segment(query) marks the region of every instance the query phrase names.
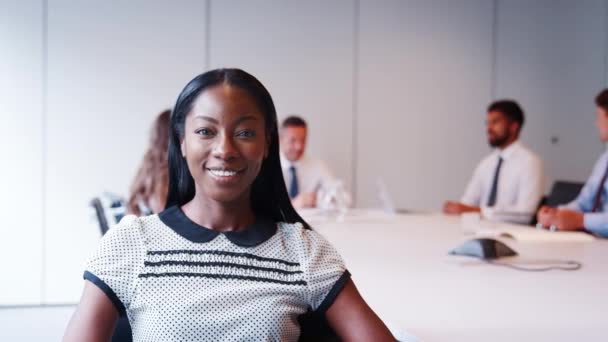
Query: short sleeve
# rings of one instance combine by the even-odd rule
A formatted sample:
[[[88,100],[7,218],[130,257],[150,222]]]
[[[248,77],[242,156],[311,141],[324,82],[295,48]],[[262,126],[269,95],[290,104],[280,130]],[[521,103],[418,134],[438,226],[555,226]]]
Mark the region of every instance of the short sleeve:
[[[84,278],[99,287],[109,298],[114,304],[119,312],[123,315],[131,302],[138,276],[143,266],[145,251],[143,235],[140,220],[132,214],[123,218],[119,224],[113,227],[104,235],[98,248],[87,262]]]
[[[316,232],[311,230],[306,230],[304,236],[304,249],[307,254],[304,264],[309,294],[309,305],[314,311],[323,312],[329,308],[350,278],[350,274],[346,268],[342,258],[332,245],[322,236]]]

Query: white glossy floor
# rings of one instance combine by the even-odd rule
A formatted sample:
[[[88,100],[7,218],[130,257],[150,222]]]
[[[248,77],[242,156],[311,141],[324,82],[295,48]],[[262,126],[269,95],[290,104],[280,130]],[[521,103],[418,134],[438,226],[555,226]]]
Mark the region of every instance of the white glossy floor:
[[[61,341],[64,330],[71,316],[75,306],[44,306],[40,307],[8,308],[0,308],[0,341],[38,342],[39,341]]]

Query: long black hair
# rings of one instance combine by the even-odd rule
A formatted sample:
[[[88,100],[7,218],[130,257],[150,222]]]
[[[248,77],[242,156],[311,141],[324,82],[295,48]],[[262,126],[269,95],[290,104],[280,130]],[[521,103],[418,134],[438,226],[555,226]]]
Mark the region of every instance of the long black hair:
[[[302,222],[308,229],[309,226],[294,209],[287,192],[280,163],[278,131],[276,110],[271,95],[258,79],[241,69],[216,69],[204,73],[197,76],[188,83],[179,95],[173,110],[170,123],[171,127],[168,155],[169,178],[166,208],[177,205],[181,206],[193,199],[195,192],[195,184],[185,159],[182,155],[180,146],[185,132],[185,119],[190,112],[194,101],[203,91],[211,87],[223,84],[238,87],[248,93],[255,101],[264,116],[266,133],[268,137],[269,145],[268,155],[263,162],[260,171],[252,185],[251,194],[251,205],[255,213],[272,219],[276,222],[280,221],[291,222]]]

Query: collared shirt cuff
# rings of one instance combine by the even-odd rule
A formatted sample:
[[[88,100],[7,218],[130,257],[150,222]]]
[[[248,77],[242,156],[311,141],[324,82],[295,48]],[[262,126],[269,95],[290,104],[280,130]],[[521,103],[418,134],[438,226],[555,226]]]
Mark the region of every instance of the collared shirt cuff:
[[[584,225],[585,229],[592,233],[599,235],[603,237],[608,237],[608,213],[584,213]]]

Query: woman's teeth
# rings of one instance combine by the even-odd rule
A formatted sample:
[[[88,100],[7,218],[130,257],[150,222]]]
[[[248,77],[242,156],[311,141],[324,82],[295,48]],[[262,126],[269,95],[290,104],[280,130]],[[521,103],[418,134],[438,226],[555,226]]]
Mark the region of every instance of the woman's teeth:
[[[209,169],[209,172],[213,175],[219,177],[228,177],[236,175],[238,173],[237,171],[225,170],[215,170]]]

